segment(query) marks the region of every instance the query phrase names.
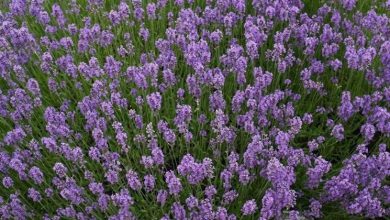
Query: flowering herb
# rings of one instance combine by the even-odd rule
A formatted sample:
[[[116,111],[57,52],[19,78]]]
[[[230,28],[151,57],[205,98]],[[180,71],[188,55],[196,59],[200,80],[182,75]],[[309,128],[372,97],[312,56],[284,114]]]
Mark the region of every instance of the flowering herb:
[[[0,219],[209,219],[224,220],[247,219],[311,219],[388,218],[390,214],[390,111],[390,1],[346,0],[330,1],[282,0],[159,0],[81,1],[5,0],[0,3],[0,181]]]

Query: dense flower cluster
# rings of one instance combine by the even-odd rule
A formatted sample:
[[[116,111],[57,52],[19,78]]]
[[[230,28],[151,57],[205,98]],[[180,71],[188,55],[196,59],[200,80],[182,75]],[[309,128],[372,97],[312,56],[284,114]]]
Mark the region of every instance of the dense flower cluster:
[[[82,1],[6,0],[0,3],[0,153],[0,219],[175,219],[179,220],[292,219],[344,219],[349,217],[384,218],[390,216],[390,63],[390,0],[342,0],[330,1],[280,0],[124,0],[112,1],[94,0]]]

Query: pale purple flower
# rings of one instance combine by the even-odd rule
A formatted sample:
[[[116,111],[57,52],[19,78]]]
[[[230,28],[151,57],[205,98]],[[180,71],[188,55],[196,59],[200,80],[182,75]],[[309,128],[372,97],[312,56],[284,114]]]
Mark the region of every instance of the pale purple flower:
[[[29,175],[32,180],[37,184],[41,184],[44,180],[44,175],[40,169],[41,168],[39,168],[35,166],[33,167],[29,170]]]
[[[161,94],[158,92],[154,92],[156,93],[152,93],[146,97],[147,102],[149,106],[153,111],[157,111],[160,110],[161,106],[162,98]]]
[[[257,205],[254,199],[250,200],[249,200],[245,202],[241,209],[242,213],[246,216],[247,215],[251,215],[255,213],[257,209]]]
[[[338,141],[342,141],[344,138],[344,127],[340,124],[338,124],[334,126],[331,132],[331,135],[337,139]]]
[[[165,181],[167,184],[169,189],[169,193],[177,196],[182,190],[182,185],[180,181],[181,180],[177,178],[173,171],[169,171],[165,173]]]
[[[5,188],[9,188],[13,186],[14,182],[10,177],[7,176],[3,178],[2,183]]]

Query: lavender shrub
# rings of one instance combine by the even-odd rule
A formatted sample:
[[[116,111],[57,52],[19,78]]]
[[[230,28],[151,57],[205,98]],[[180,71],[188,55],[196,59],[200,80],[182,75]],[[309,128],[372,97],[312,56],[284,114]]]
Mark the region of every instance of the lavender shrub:
[[[390,218],[390,0],[336,0],[320,1],[298,0],[71,0],[67,1],[41,0],[5,0],[0,5],[0,182],[0,219],[178,219],[226,220],[245,219],[339,219]]]

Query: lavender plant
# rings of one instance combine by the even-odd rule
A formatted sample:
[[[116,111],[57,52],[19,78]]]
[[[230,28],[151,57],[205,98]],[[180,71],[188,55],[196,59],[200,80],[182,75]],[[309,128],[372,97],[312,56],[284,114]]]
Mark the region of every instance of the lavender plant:
[[[0,190],[0,219],[162,219],[193,220],[278,219],[344,219],[389,218],[390,214],[390,24],[390,0],[334,0],[320,1],[298,0],[95,0],[7,0],[0,4]]]

